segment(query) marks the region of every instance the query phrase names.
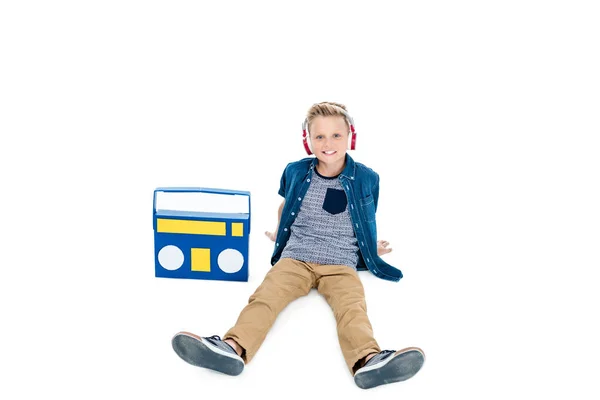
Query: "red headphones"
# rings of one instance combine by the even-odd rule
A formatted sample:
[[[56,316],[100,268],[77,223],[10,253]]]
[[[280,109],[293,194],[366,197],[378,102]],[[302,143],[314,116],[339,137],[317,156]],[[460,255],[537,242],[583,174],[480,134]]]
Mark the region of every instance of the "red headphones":
[[[355,151],[356,145],[356,134],[353,120],[348,113],[341,109],[340,110],[344,115],[349,123],[351,131],[352,136],[350,149]],[[308,155],[312,155],[312,151],[311,151],[307,141],[308,137],[307,133],[308,119],[307,117],[302,124],[303,134],[303,144],[306,151]]]

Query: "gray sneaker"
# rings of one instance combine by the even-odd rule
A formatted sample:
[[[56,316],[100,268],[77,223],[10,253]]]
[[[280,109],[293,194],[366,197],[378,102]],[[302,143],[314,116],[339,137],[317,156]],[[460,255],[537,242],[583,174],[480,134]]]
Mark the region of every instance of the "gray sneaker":
[[[410,347],[399,351],[389,350],[384,350],[374,356],[361,368],[357,370],[354,376],[355,383],[362,389],[372,388],[380,385],[407,380],[415,375],[421,368],[425,360],[424,352],[420,349],[415,347]]]
[[[174,350],[180,358],[192,365],[209,369],[224,373],[230,375],[238,375],[243,371],[244,363],[242,359],[230,345],[223,341],[216,335],[209,337],[201,337],[188,332],[179,332],[172,338],[172,345]]]

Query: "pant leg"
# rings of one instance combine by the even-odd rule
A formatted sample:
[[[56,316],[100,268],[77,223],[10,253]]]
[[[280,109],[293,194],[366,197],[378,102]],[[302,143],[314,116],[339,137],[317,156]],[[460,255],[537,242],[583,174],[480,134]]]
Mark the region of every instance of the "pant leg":
[[[367,309],[363,285],[356,271],[350,267],[342,265],[315,265],[317,289],[324,297],[333,310],[337,324],[338,337],[342,352],[348,367],[352,374],[358,369],[357,362],[371,353],[376,353],[382,351],[374,338],[373,330],[367,314]]]
[[[288,258],[283,258],[278,261],[266,275],[262,283],[250,298],[247,305],[241,312],[235,325],[224,335],[223,339],[229,338],[235,340],[244,350],[242,357],[246,363],[250,362],[263,342],[268,332],[274,323],[278,314],[292,301],[309,293],[315,282],[314,275],[311,268],[306,263]]]

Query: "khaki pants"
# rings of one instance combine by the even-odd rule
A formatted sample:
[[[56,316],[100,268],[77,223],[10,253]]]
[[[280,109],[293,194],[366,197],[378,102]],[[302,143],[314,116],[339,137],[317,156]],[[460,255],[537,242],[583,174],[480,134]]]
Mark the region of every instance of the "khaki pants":
[[[260,347],[279,313],[292,301],[309,293],[312,288],[316,288],[325,298],[332,309],[336,319],[339,342],[347,365],[352,374],[360,365],[354,366],[357,362],[369,354],[381,351],[373,335],[372,327],[368,318],[363,286],[355,270],[345,265],[323,265],[283,258],[276,263],[266,275],[263,282],[249,299],[247,306],[242,310],[236,323],[222,338],[235,340],[244,350],[242,357],[246,363],[250,362]]]

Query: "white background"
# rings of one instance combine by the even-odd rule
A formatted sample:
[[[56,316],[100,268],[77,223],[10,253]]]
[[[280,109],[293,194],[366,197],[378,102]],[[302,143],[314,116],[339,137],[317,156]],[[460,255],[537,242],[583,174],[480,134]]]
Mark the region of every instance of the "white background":
[[[599,192],[600,16],[594,1],[412,2],[347,1],[255,2],[138,1],[56,2],[5,1],[0,7],[1,261],[1,398],[325,398],[396,398],[411,399],[598,398],[598,280],[600,232]],[[428,357],[423,369],[414,379],[365,392],[355,386],[339,351],[333,315],[323,298],[314,292],[285,308],[255,359],[239,377],[224,376],[187,365],[172,352],[170,338],[181,329],[202,335],[225,334],[268,270],[272,244],[262,233],[275,227],[280,175],[287,162],[303,157],[300,125],[310,105],[322,101],[344,102],[357,124],[357,149],[351,156],[380,173],[379,238],[388,239],[395,250],[384,258],[401,269],[406,277],[396,284],[362,273],[371,321],[381,348],[422,347]],[[248,283],[159,279],[154,277],[151,201],[155,186],[199,186],[248,190],[252,193],[251,275]]]

